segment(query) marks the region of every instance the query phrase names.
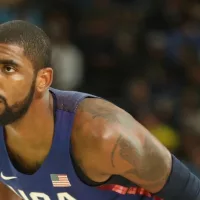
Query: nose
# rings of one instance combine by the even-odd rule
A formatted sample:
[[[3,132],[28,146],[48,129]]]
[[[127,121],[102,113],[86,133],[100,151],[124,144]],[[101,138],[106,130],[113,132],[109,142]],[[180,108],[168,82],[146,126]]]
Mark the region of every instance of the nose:
[[[0,97],[5,97],[5,90],[6,86],[5,88],[6,84],[8,85],[9,84],[6,80],[4,76],[0,73]]]

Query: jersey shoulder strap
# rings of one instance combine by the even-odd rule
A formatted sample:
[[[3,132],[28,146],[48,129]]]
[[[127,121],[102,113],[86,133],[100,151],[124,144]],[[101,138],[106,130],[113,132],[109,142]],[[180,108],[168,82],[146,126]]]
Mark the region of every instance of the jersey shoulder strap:
[[[70,112],[76,112],[76,110],[79,104],[83,99],[88,98],[100,98],[94,95],[80,92],[74,91],[63,91],[52,88],[50,88],[50,92],[54,94],[56,96],[56,100],[57,108],[58,109],[64,110]]]

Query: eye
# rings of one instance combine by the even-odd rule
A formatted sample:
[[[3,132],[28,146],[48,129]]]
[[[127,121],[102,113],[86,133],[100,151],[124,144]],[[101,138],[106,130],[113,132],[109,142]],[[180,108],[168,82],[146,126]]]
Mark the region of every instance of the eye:
[[[15,70],[13,66],[9,65],[4,65],[3,69],[5,73],[11,73],[15,72]]]

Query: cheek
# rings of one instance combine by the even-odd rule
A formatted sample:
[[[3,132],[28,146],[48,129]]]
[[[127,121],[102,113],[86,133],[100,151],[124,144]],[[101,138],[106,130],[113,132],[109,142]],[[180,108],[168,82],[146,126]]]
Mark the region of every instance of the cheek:
[[[27,79],[25,76],[17,74],[12,76],[12,84],[10,84],[11,87],[9,89],[10,97],[7,97],[8,103],[9,104],[11,105],[12,104],[25,98],[29,92],[32,82],[32,79]]]
[[[23,81],[25,78],[26,77],[20,74],[16,74],[12,76],[12,79],[15,81]]]

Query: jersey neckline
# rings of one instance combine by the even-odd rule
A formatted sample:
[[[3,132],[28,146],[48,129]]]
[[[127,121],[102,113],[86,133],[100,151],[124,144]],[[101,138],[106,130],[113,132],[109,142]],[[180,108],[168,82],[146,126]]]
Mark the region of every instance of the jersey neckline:
[[[56,95],[51,91],[50,91],[52,95],[53,99],[54,115],[54,129],[52,143],[49,151],[46,157],[43,161],[41,165],[34,173],[30,174],[23,173],[16,169],[16,168],[13,164],[10,158],[7,147],[6,148],[5,137],[4,129],[1,125],[0,128],[0,137],[3,145],[3,149],[5,153],[6,157],[3,159],[7,159],[7,162],[5,162],[2,160],[1,166],[5,165],[3,164],[5,163],[9,163],[10,166],[12,171],[12,175],[13,175],[19,178],[21,177],[30,179],[32,177],[40,177],[41,173],[49,161],[52,156],[50,155],[52,155],[56,145],[55,146],[56,135],[58,134],[59,120],[56,119],[57,113],[56,99]],[[6,166],[5,167],[6,169]]]

